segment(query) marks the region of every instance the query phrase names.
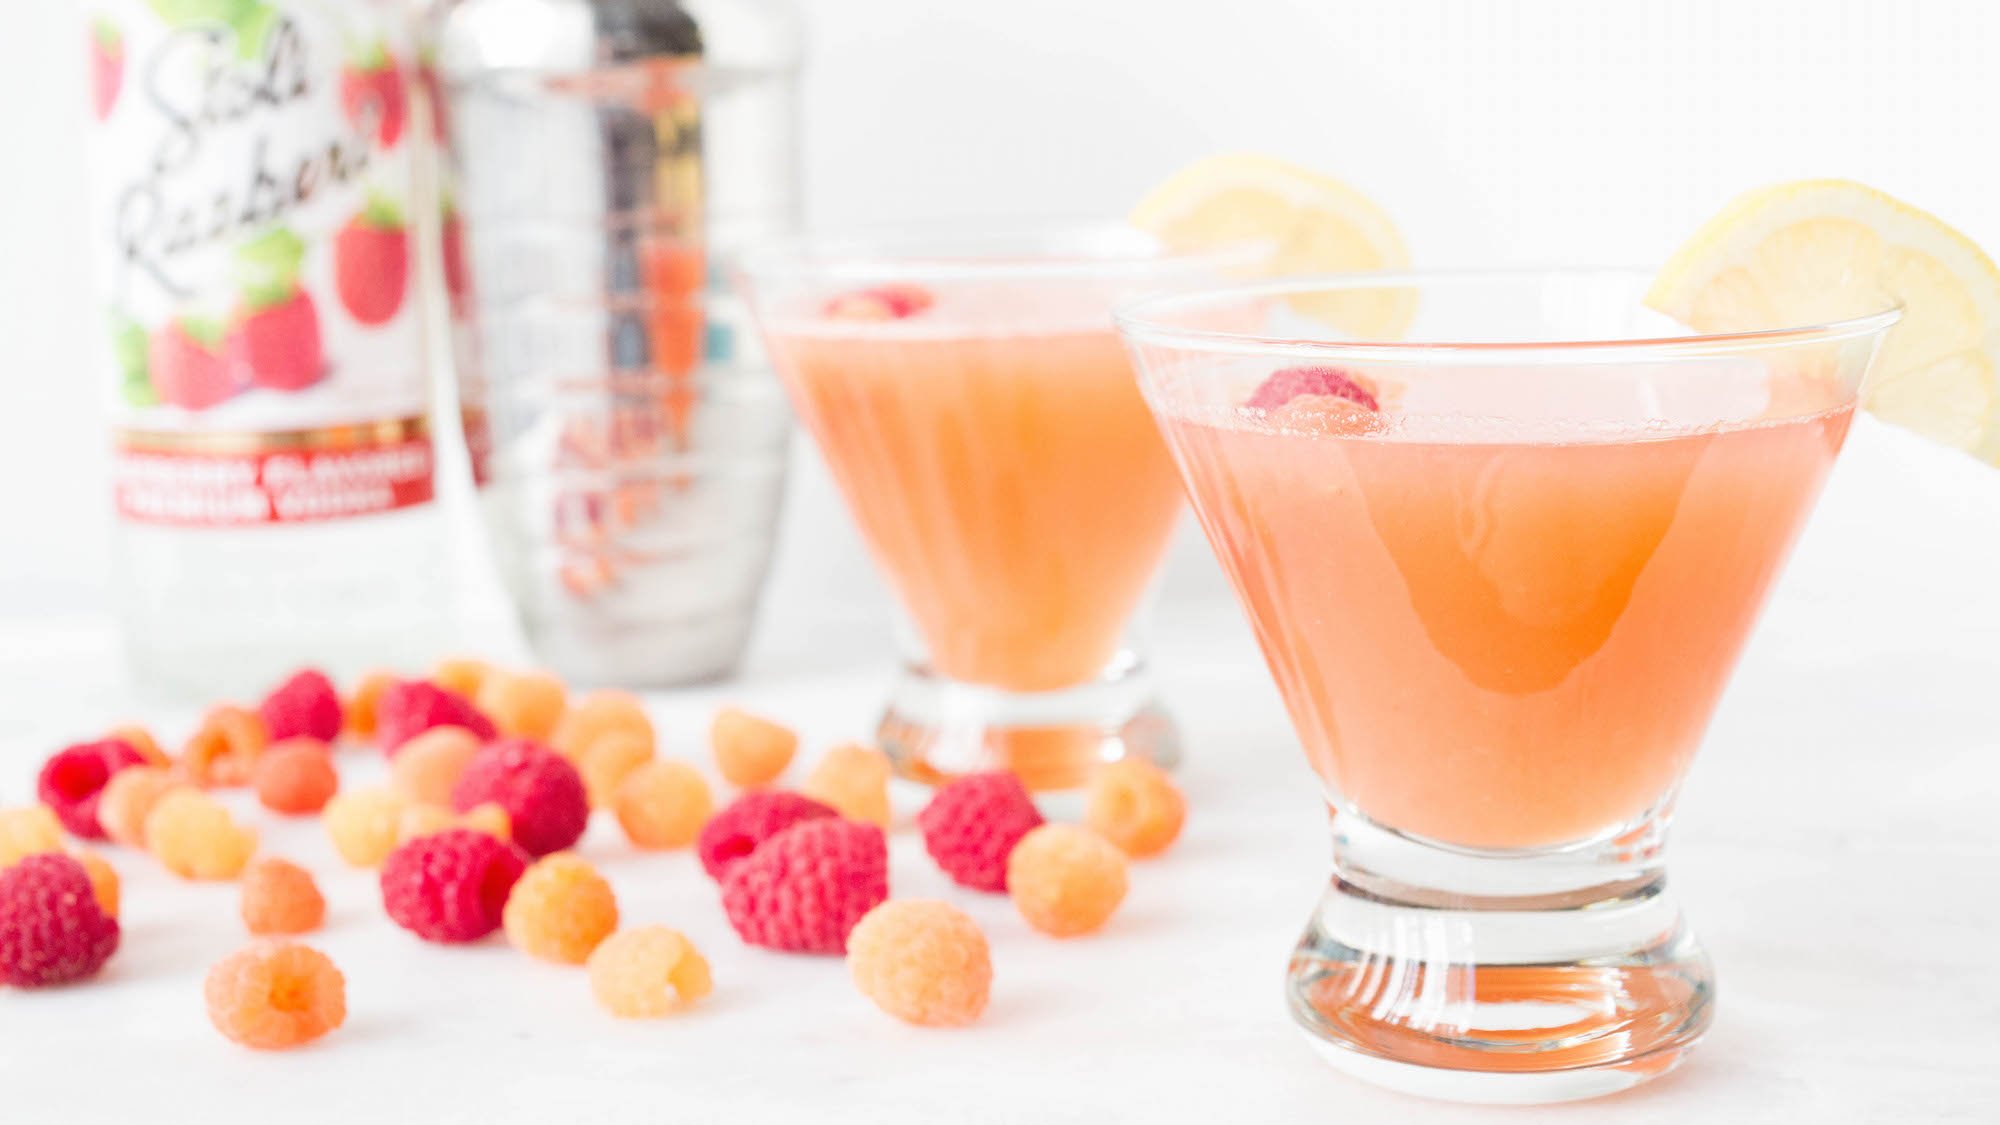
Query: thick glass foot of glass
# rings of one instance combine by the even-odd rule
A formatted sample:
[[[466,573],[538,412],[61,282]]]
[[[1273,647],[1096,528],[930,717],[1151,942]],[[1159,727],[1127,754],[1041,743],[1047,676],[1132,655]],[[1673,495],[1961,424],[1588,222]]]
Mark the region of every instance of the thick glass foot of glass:
[[[900,776],[934,786],[970,772],[1012,769],[1032,791],[1057,792],[1081,788],[1095,765],[1138,755],[1168,769],[1178,764],[1181,754],[1178,727],[1156,700],[1151,679],[1142,661],[1125,653],[1099,678],[1074,688],[1048,692],[1021,693],[949,680],[926,667],[906,666],[880,723],[877,740]]]
[[[1711,1021],[1714,990],[1712,967],[1667,892],[1653,824],[1598,845],[1547,853],[1465,852],[1408,838],[1344,811],[1335,816],[1336,872],[1291,961],[1286,988],[1292,1011],[1327,1062],[1356,1077],[1415,1095],[1466,1102],[1528,1104],[1582,1099],[1617,1092],[1669,1071],[1682,1059]]]

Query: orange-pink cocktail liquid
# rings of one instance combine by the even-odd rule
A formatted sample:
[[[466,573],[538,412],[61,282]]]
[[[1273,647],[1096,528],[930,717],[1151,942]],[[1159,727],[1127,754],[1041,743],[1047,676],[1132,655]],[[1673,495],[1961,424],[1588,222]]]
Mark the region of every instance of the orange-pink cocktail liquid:
[[[979,327],[977,308],[962,325],[948,295],[918,323],[786,325],[771,333],[772,347],[804,423],[812,432],[879,564],[922,635],[934,670],[952,680],[1018,692],[1045,692],[1089,683],[1106,669],[1161,557],[1183,500],[1173,464],[1137,388],[1130,361],[1110,325],[1039,329]]]
[[[1435,841],[1482,849],[1531,848],[1584,840],[1636,822],[1669,794],[1688,764],[1773,578],[1823,482],[1849,425],[1853,405],[1829,400],[1824,410],[1778,419],[1661,431],[1579,432],[1555,424],[1473,425],[1441,417],[1394,418],[1391,424],[1316,424],[1309,399],[1277,411],[1163,418],[1209,535],[1242,599],[1316,772],[1355,809],[1381,825]]]

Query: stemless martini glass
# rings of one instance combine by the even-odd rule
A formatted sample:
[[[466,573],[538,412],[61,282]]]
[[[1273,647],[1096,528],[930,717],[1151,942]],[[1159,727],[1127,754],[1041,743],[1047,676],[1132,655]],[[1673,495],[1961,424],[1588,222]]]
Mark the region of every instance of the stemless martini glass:
[[[1118,316],[1202,524],[1247,613],[1332,812],[1335,874],[1294,955],[1287,980],[1290,1009],[1330,1061],[1353,1074],[1415,1093],[1462,1100],[1540,1102],[1610,1093],[1671,1069],[1710,1022],[1715,989],[1710,965],[1667,892],[1661,850],[1676,791],[1764,599],[1837,454],[1878,342],[1900,314],[1889,302],[1843,323],[1698,337],[1642,307],[1644,276],[1589,270],[1555,274],[1358,276],[1189,293],[1137,302]],[[1415,308],[1413,327],[1399,340],[1348,340],[1300,312],[1389,299]]]
[[[1168,765],[1179,756],[1176,729],[1154,699],[1146,667],[1127,637],[1183,505],[1180,485],[1111,321],[1113,305],[1143,293],[1215,280],[1231,255],[1176,256],[1134,231],[1108,229],[951,236],[916,234],[800,243],[751,257],[743,273],[774,362],[905,614],[906,665],[880,726],[879,741],[903,775],[932,783],[973,770],[1008,768],[1035,790],[1073,789],[1098,762],[1137,754]]]

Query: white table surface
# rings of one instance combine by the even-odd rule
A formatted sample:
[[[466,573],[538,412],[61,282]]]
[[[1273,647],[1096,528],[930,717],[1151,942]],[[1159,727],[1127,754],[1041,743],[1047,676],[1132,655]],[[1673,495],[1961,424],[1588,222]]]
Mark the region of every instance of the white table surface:
[[[617,885],[626,919],[681,927],[710,957],[718,989],[697,1011],[662,1023],[619,1024],[594,1009],[582,972],[530,962],[496,939],[466,950],[422,945],[383,919],[370,875],[340,868],[315,822],[264,825],[269,848],[310,865],[330,897],[329,928],[313,938],[348,974],[350,1022],[311,1050],[260,1056],[226,1043],[205,1022],[199,987],[206,966],[242,943],[233,887],[179,885],[142,857],[113,854],[126,883],[125,946],[98,983],[43,993],[0,992],[0,1121],[385,1121],[780,1120],[897,1122],[1058,1120],[1795,1122],[2000,1120],[2000,515],[2000,474],[1864,424],[1746,657],[1686,789],[1670,863],[1677,889],[1720,970],[1719,1020],[1680,1072],[1612,1099],[1544,1109],[1450,1107],[1377,1091],[1324,1069],[1293,1029],[1279,999],[1283,963],[1325,875],[1326,838],[1316,795],[1249,639],[1229,605],[1171,606],[1155,629],[1164,683],[1188,735],[1189,831],[1170,855],[1136,868],[1129,902],[1102,935],[1062,943],[1029,933],[1003,900],[950,889],[905,827],[891,844],[894,893],[949,896],[987,929],[997,967],[993,1006],[980,1026],[955,1033],[904,1028],[854,994],[839,961],[755,952],[736,942],[691,854],[635,856],[601,819],[583,847]],[[690,753],[718,700],[740,701],[798,723],[812,751],[869,729],[888,659],[828,650],[842,634],[832,613],[815,627],[773,628],[743,683],[652,698],[668,752]],[[22,801],[43,753],[108,721],[121,703],[102,623],[7,628],[0,636],[0,802]],[[380,772],[369,753],[342,758],[351,784]],[[185,713],[146,715],[170,731]]]

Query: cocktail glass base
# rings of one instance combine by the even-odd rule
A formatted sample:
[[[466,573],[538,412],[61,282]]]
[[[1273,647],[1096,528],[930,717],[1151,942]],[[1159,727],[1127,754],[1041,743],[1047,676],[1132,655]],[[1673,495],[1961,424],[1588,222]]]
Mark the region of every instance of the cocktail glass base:
[[[1035,792],[1062,792],[1081,788],[1097,765],[1136,756],[1171,770],[1181,759],[1179,727],[1157,701],[1151,679],[1141,659],[1123,653],[1099,678],[1073,688],[1042,692],[1017,692],[951,680],[924,666],[905,666],[878,729],[877,740],[901,777],[936,786],[964,774],[1001,769],[1013,770]]]
[[[1658,863],[1657,821],[1601,843],[1545,853],[1468,852],[1409,838],[1345,810],[1334,817],[1336,872],[1289,964],[1287,992],[1291,1010],[1325,1060],[1354,1077],[1414,1095],[1474,1103],[1531,1104],[1585,1099],[1621,1091],[1669,1071],[1683,1059],[1713,1017],[1714,976],[1708,958],[1683,923]]]

